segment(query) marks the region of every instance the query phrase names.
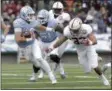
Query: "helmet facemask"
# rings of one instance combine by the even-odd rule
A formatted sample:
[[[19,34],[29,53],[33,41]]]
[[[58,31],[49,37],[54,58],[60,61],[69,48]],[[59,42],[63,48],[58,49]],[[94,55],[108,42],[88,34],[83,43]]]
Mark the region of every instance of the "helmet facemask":
[[[59,16],[63,11],[64,6],[63,5],[60,1],[58,1],[54,3],[52,7],[54,15],[57,16]]]
[[[60,8],[54,8],[53,11],[54,15],[59,16],[62,12],[63,10]]]
[[[29,14],[28,14],[26,18],[28,22],[31,22],[35,20],[35,14],[33,13]]]
[[[40,23],[40,24],[45,25],[48,23],[49,16],[49,12],[47,10],[43,9],[39,11],[37,17]]]
[[[43,17],[38,17],[39,21],[43,26],[45,24],[49,21]]]

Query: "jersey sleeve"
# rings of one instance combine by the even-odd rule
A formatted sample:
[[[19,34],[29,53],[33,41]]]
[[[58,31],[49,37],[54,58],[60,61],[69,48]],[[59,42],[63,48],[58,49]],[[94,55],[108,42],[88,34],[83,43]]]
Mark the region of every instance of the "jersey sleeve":
[[[69,14],[67,13],[66,12],[63,16],[64,21],[70,21],[71,18]]]
[[[86,28],[87,30],[87,35],[91,34],[92,32],[92,27],[89,25],[88,24]]]
[[[22,26],[21,27],[21,22],[17,20],[16,19],[13,23],[13,27],[16,28],[21,28]]]
[[[70,34],[68,26],[67,25],[64,29],[63,35],[66,37],[69,37],[69,33]]]
[[[36,19],[33,23],[34,28],[35,27],[38,26],[39,27],[41,25],[39,21],[37,20]]]
[[[13,22],[14,32],[22,32],[22,27],[21,22],[20,22],[17,20],[16,20]]]

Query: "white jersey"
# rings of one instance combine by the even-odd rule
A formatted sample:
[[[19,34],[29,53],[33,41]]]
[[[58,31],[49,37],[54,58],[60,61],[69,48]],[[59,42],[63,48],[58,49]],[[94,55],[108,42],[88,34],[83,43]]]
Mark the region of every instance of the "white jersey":
[[[21,31],[19,31],[15,29],[14,30],[15,34],[17,32],[21,32],[30,31],[30,29],[35,27],[36,26],[41,24],[37,21],[36,20],[31,22],[32,23],[29,23],[24,20],[20,18],[19,18],[17,19],[13,22],[14,29],[15,28],[21,28]],[[25,47],[33,43],[33,40],[28,42],[27,41],[20,43],[17,44],[21,47]],[[33,30],[32,32],[34,32]]]
[[[86,24],[82,24],[81,29],[81,31],[77,34],[75,34],[71,31],[70,30],[68,26],[66,28],[65,26],[64,32],[64,36],[65,36],[69,39],[73,41],[76,46],[75,45],[76,49],[76,50],[78,54],[79,63],[83,65],[83,68],[85,72],[90,72],[91,70],[91,68],[96,68],[98,65],[97,57],[98,58],[95,48],[93,47],[95,46],[85,46],[84,44],[80,44],[80,40],[88,38],[88,35],[92,33],[92,29],[90,25]]]
[[[64,36],[66,36],[66,37],[74,42],[75,45],[76,43],[76,47],[80,49],[84,49],[83,50],[88,47],[91,47],[89,46],[85,46],[82,44],[80,44],[80,42],[83,38],[84,39],[88,38],[88,36],[91,32],[92,34],[92,29],[90,25],[86,24],[82,24],[81,29],[81,31],[77,34],[75,34],[71,31],[70,30],[68,26],[65,27],[64,32]]]
[[[51,10],[50,9],[49,14],[51,21],[52,19],[56,19],[57,20],[59,24],[62,24],[66,21],[68,21],[69,23],[70,19],[71,19],[69,14],[64,12],[61,12],[63,13],[56,18],[54,16],[53,10]]]

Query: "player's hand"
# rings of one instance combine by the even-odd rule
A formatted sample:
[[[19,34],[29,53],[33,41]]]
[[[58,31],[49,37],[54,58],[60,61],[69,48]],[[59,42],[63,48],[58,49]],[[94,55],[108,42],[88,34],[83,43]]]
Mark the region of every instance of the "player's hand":
[[[5,36],[3,34],[1,37],[1,42],[2,44],[5,40]]]
[[[56,28],[55,26],[55,31],[62,33],[63,33],[64,26],[62,25],[64,24],[57,24]]]
[[[54,48],[52,47],[47,48],[46,51],[45,49],[46,53],[50,53]]]
[[[86,46],[92,45],[92,41],[89,40],[89,39],[85,39],[82,41],[82,45],[83,44]]]

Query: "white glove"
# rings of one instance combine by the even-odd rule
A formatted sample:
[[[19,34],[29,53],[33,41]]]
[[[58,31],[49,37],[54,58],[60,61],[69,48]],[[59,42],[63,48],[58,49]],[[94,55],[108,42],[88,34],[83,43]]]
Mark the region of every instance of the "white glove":
[[[46,31],[54,31],[54,29],[49,27],[46,27]]]
[[[30,28],[30,31],[35,31],[35,29],[34,28]]]

